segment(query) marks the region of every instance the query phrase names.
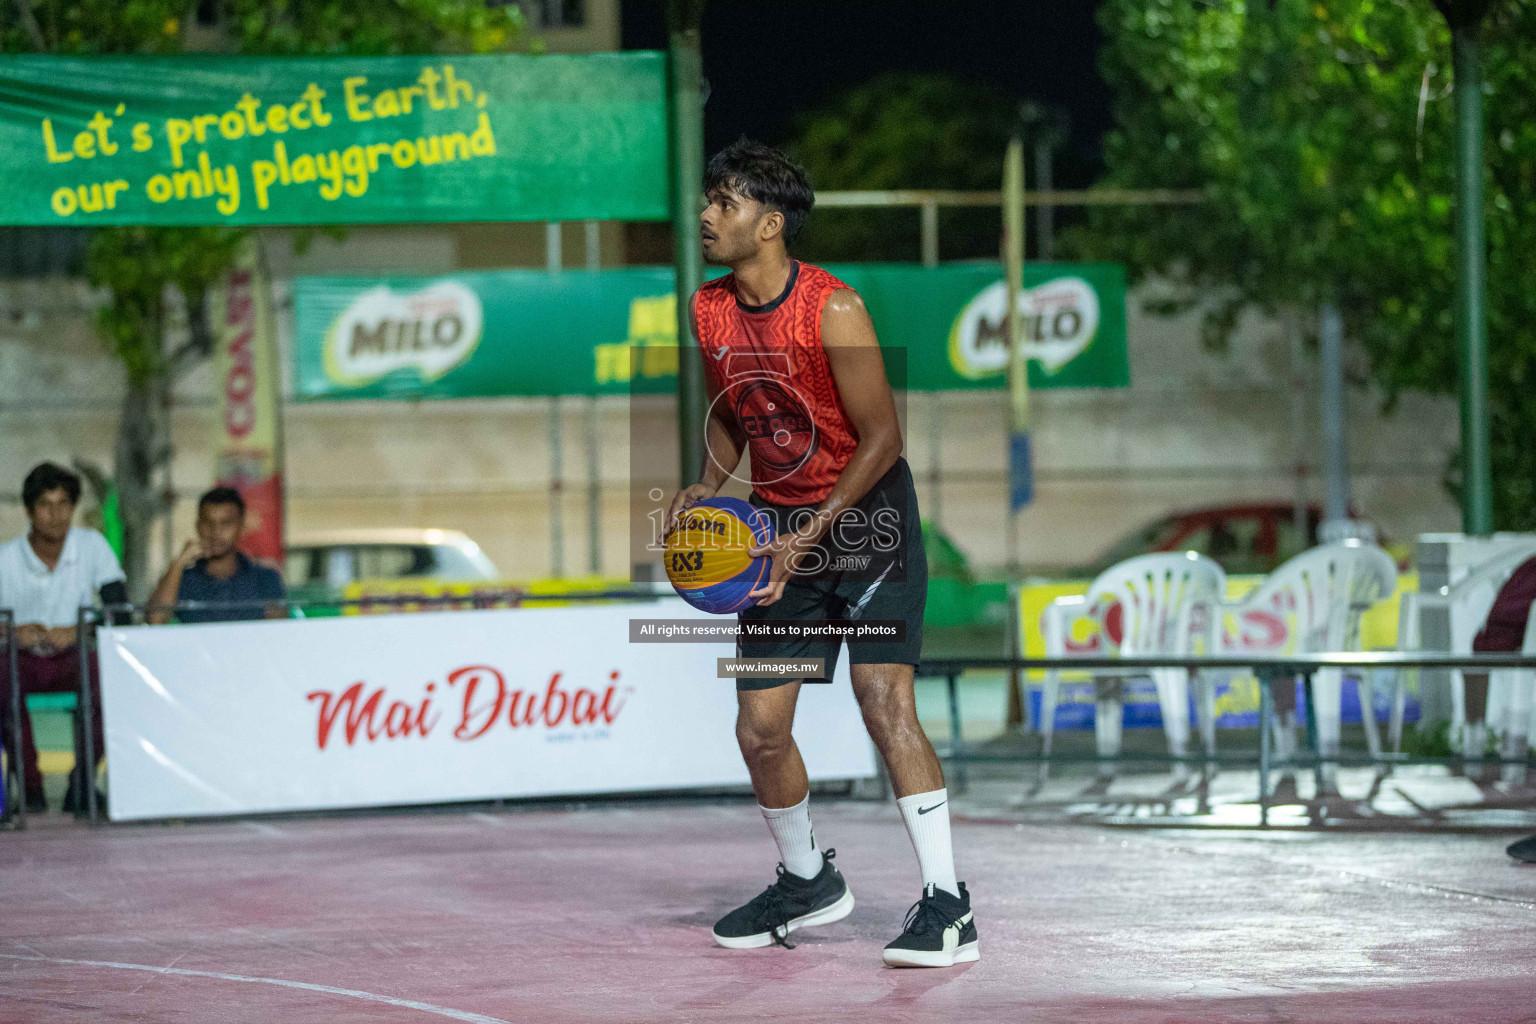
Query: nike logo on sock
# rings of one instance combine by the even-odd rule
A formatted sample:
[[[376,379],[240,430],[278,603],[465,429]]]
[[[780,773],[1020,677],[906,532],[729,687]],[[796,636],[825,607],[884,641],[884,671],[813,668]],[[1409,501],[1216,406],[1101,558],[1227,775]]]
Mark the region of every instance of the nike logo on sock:
[[[920,816],[934,810],[948,802],[946,800],[932,806],[924,808],[920,807],[917,812]]]

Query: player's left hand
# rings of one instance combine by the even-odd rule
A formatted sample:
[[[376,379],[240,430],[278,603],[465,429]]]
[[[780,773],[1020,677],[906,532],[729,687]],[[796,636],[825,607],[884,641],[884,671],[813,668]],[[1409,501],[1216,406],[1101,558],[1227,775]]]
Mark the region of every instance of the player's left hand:
[[[769,575],[764,585],[749,592],[748,596],[758,605],[771,605],[781,598],[786,581],[795,574],[797,565],[804,552],[815,543],[797,533],[789,532],[778,536],[768,543],[749,547],[748,554],[753,558],[766,556],[771,559]]]

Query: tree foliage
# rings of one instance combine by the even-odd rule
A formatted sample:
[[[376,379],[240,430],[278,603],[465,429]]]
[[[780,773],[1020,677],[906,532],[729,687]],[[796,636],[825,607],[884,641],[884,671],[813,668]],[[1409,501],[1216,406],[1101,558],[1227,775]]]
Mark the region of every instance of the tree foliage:
[[[1077,243],[1084,254],[1125,260],[1135,276],[1154,274],[1174,283],[1183,302],[1214,293],[1225,298],[1206,315],[1207,340],[1220,345],[1242,307],[1313,309],[1326,300],[1340,303],[1349,335],[1364,344],[1375,380],[1390,399],[1404,389],[1454,394],[1458,382],[1454,328],[1454,141],[1450,31],[1430,0],[1105,0],[1100,17],[1107,38],[1101,66],[1115,93],[1117,128],[1106,138],[1107,185],[1130,188],[1199,187],[1209,195],[1203,206],[1104,209]],[[1494,0],[1483,28],[1489,337],[1496,525],[1503,529],[1536,528],[1536,352],[1536,155],[1536,5],[1526,0]],[[1458,476],[1453,460],[1447,483],[1456,490]]]
[[[887,74],[849,91],[801,119],[785,149],[805,166],[813,186],[819,190],[886,189],[996,190],[1000,186],[1003,155],[1018,115],[1016,101],[990,87],[941,75]],[[918,257],[918,215],[911,209],[819,211],[808,221],[802,246],[818,258],[852,260],[912,260]],[[999,217],[996,209],[948,209],[941,212],[941,234],[945,257],[996,257],[999,245]]]

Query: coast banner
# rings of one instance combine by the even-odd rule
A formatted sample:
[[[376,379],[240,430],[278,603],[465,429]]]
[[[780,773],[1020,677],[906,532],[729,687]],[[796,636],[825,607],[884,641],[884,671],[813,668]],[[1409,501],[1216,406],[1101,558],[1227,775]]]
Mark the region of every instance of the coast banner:
[[[664,221],[669,215],[664,55],[653,51],[572,56],[445,56],[310,58],[9,55],[0,57],[0,161],[6,168],[6,187],[0,190],[0,223],[15,225],[248,225],[599,219]]]
[[[284,556],[280,362],[277,353],[271,286],[257,238],[247,238],[220,287],[210,292],[209,319],[215,342],[213,365],[218,394],[213,443],[216,483],[239,491],[246,504],[246,529],[239,546],[246,554],[280,568]]]
[[[674,392],[678,347],[672,269],[649,267],[588,271],[500,270],[428,278],[312,277],[295,280],[293,374],[297,399],[401,399]],[[833,264],[826,268],[862,295],[883,348],[902,351],[906,387],[916,390],[1002,389],[1006,384],[1005,291],[999,264],[977,262],[927,268],[914,264]],[[1119,264],[1027,264],[1020,296],[1032,388],[1128,386],[1124,269]]]

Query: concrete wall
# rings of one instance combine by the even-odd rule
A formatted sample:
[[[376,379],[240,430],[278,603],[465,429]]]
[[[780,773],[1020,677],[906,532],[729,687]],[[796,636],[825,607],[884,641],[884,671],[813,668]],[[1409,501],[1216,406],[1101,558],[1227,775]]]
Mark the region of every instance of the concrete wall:
[[[1279,324],[1255,317],[1245,322],[1228,354],[1203,351],[1195,314],[1169,319],[1145,315],[1133,296],[1129,318],[1133,387],[1107,391],[1041,391],[1034,396],[1038,500],[1020,519],[1019,558],[1024,567],[1040,569],[1086,561],[1126,531],[1169,511],[1240,500],[1291,499],[1298,448],[1313,465],[1320,463],[1315,370],[1308,356],[1303,373],[1307,402],[1299,447],[1293,441],[1289,408],[1289,348]],[[550,403],[535,398],[437,403],[289,404],[286,425],[290,531],[353,526],[430,526],[461,529],[475,538],[508,577],[544,576],[552,566]],[[18,492],[25,471],[39,460],[83,457],[110,468],[122,374],[91,329],[92,293],[77,282],[0,282],[0,538],[25,528]],[[980,568],[1005,563],[1005,411],[1002,393],[952,392],[906,398],[907,448],[924,503]],[[1451,400],[1407,395],[1389,417],[1369,392],[1351,391],[1349,417],[1354,503],[1394,539],[1458,527],[1458,512],[1439,484],[1456,435],[1456,408]],[[301,257],[287,254],[281,235],[269,240],[280,273],[446,271],[466,262],[455,236],[428,229],[355,230],[341,244],[322,240]],[[193,499],[211,480],[212,381],[205,366],[178,387],[173,478],[182,499],[173,526],[174,546],[190,533]],[[623,399],[598,404],[604,572],[627,572],[629,416]],[[565,570],[578,574],[588,569],[586,399],[561,401],[563,483],[558,492]],[[1315,475],[1306,484],[1314,501],[1322,495]]]

